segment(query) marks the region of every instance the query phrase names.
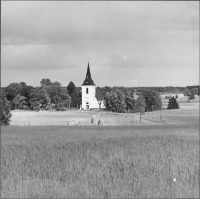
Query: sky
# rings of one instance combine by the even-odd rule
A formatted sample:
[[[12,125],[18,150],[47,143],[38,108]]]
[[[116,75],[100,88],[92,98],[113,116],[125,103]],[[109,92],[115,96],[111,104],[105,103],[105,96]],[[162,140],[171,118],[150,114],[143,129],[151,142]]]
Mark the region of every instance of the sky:
[[[16,82],[24,82],[28,85],[35,86],[39,86],[42,78],[49,78],[52,82],[57,81],[64,86],[68,85],[71,80],[77,86],[81,86],[85,78],[88,62],[89,61],[91,74],[95,84],[100,87],[107,86],[123,86],[127,87],[148,86],[186,86],[199,84],[199,1],[193,1],[102,1],[1,1],[1,86],[7,86],[11,83]]]

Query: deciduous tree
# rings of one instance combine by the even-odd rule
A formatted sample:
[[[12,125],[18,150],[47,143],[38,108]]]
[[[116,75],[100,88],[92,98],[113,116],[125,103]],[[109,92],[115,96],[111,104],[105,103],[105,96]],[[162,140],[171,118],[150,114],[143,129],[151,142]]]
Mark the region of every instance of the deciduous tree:
[[[151,111],[155,110],[160,109],[160,108],[162,104],[162,103],[159,93],[157,91],[149,89],[144,89],[140,91],[140,94],[144,97],[146,106],[145,109],[145,111]]]
[[[188,88],[185,88],[183,91],[184,96],[190,96],[191,92]]]
[[[141,112],[141,113],[145,112],[146,106],[146,104],[144,96],[140,94],[138,98],[136,99],[134,108],[136,112]]]
[[[51,102],[50,98],[45,89],[37,88],[35,88],[33,92],[31,94],[31,106],[33,110],[39,110],[41,108],[48,109],[50,108]]]
[[[4,89],[1,89],[0,96],[0,118],[1,126],[5,125],[9,125],[11,120],[10,119],[12,115],[11,114],[8,103],[6,96],[3,90]]]
[[[5,89],[5,93],[7,100],[12,101],[18,94],[21,95],[22,91],[22,85],[18,83],[12,83],[8,85]]]

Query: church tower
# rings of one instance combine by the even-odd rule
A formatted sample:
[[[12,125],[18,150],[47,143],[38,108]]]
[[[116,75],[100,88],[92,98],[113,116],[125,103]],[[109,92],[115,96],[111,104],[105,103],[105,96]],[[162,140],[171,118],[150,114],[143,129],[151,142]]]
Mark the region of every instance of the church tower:
[[[87,74],[86,72],[86,77],[81,87],[82,87],[82,109],[87,110],[94,109],[98,109],[99,107],[99,102],[102,101],[103,101],[103,96],[100,90],[94,83],[91,76],[89,63],[88,61]],[[103,108],[103,105],[100,106]]]

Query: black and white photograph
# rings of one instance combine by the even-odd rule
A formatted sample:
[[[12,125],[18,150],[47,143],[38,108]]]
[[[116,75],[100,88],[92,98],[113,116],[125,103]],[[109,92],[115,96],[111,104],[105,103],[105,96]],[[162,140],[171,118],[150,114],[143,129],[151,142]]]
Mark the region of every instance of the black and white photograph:
[[[200,181],[199,130],[199,96],[200,92],[199,73],[199,7],[199,1],[1,1],[1,95],[0,99],[1,149],[1,198],[75,198],[79,199],[120,198],[199,198]]]

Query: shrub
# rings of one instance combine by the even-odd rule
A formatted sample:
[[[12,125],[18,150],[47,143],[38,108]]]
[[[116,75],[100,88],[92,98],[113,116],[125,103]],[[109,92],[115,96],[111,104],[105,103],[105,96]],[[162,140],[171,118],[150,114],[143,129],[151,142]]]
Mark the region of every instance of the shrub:
[[[176,99],[176,98],[173,97],[169,99],[168,105],[167,109],[178,109],[179,107],[179,105]]]

